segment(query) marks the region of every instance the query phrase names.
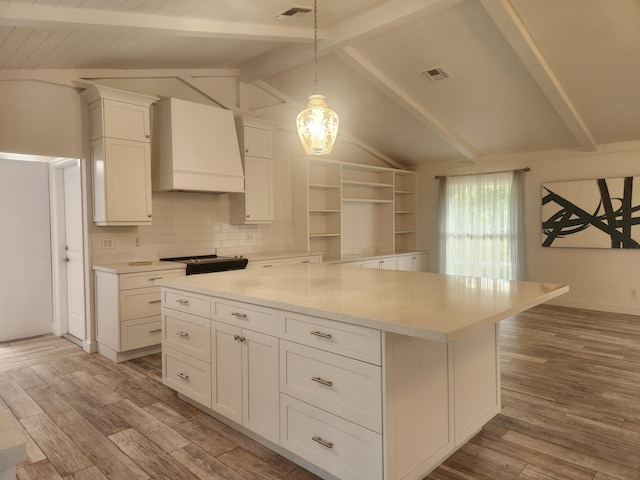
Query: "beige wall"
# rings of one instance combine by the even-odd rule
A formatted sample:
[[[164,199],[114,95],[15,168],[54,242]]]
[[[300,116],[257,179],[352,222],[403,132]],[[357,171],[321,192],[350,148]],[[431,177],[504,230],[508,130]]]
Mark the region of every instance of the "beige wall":
[[[605,145],[598,153],[567,152],[542,158],[525,158],[492,166],[488,165],[448,171],[422,169],[419,174],[420,192],[420,245],[434,253],[433,258],[437,257],[437,182],[434,178],[435,174],[469,173],[475,171],[488,171],[529,166],[532,170],[525,174],[526,219],[526,242],[527,280],[565,284],[570,285],[570,292],[559,299],[554,303],[581,308],[624,313],[640,314],[640,297],[632,297],[631,290],[635,288],[640,293],[640,251],[634,250],[560,248],[545,248],[541,246],[541,185],[548,182],[613,177],[640,176],[640,143]],[[437,265],[434,259],[432,269]]]

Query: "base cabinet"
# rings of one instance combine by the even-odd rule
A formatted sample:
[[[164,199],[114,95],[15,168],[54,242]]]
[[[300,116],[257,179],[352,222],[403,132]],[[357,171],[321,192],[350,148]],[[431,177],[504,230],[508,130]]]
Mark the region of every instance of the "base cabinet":
[[[329,480],[421,480],[473,435],[500,410],[497,325],[490,325],[466,337],[445,343],[386,332],[364,326],[217,297],[209,297],[210,309],[199,308],[203,318],[193,322],[206,329],[205,314],[210,318],[210,364],[195,357],[207,358],[197,341],[190,345],[193,356],[174,350],[176,341],[184,341],[184,334],[193,335],[188,324],[179,323],[165,335],[182,337],[163,345],[163,382],[238,427],[244,427],[277,452],[290,457]],[[195,297],[204,306],[204,295],[164,288],[163,315],[176,305],[184,309],[184,298],[195,307]]]

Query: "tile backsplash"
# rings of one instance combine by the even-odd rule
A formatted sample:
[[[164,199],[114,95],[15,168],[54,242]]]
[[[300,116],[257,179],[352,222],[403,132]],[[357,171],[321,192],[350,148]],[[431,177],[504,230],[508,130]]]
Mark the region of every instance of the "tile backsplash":
[[[213,254],[226,255],[248,254],[255,252],[281,251],[290,250],[292,242],[292,225],[290,220],[278,221],[263,225],[230,225],[229,220],[229,194],[194,193],[186,192],[153,192],[153,223],[149,226],[115,227],[91,227],[92,257],[92,264],[118,263],[131,261],[150,260],[172,256]]]

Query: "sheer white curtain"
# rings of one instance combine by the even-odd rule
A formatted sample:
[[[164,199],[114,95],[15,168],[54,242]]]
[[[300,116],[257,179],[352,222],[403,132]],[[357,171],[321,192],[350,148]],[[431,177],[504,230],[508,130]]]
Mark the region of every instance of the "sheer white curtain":
[[[524,218],[523,171],[449,177],[440,181],[439,205],[440,211],[440,273],[490,278],[513,279],[522,279],[524,275]]]

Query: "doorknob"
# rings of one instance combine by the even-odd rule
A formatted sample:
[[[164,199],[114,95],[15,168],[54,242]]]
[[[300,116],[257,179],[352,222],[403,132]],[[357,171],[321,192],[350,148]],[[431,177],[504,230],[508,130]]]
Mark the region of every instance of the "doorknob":
[[[70,261],[69,257],[66,257],[62,258],[63,263],[64,262],[68,262],[67,263]]]

